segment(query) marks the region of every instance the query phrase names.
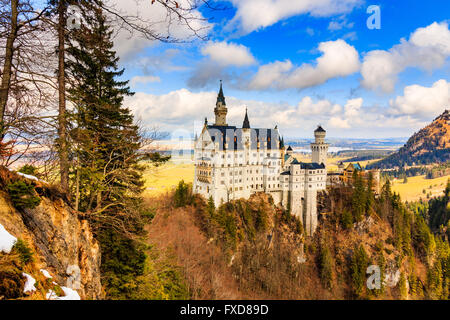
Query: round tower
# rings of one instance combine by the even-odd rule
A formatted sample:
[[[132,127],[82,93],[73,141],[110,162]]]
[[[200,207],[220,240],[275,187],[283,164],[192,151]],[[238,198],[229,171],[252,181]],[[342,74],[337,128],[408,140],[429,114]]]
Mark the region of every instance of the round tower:
[[[329,145],[330,144],[325,143],[326,131],[319,125],[317,129],[314,131],[315,141],[314,143],[311,143],[312,157],[312,162],[315,163],[327,165],[327,156]]]

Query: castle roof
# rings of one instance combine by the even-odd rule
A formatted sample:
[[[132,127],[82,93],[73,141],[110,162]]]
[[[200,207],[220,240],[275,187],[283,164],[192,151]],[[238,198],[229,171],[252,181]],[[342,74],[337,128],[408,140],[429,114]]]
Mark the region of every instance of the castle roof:
[[[317,126],[319,127],[313,132],[325,132],[327,131],[323,129],[321,125]]]
[[[225,99],[222,86],[222,81],[220,81],[220,89],[218,95],[216,104],[218,104],[220,102],[224,105],[226,105],[225,100]]]
[[[248,117],[247,108],[246,109],[245,115],[242,128],[245,129],[249,129],[250,127],[250,125]]]
[[[243,145],[238,141],[242,141],[243,129],[241,128],[237,128],[234,126],[222,126],[208,125],[206,128],[211,137],[213,142],[218,142],[220,147],[224,149],[221,150],[243,150]],[[271,150],[275,150],[279,148],[279,135],[277,130],[271,129],[257,128],[253,128],[251,132],[252,136],[250,142],[251,141],[250,149],[255,150],[258,148],[258,142],[260,142],[260,148],[263,149],[264,147],[264,143],[266,143],[266,149]],[[228,143],[228,148],[225,147]],[[257,135],[255,137],[252,135]]]
[[[325,167],[326,166],[322,163],[323,164],[313,163],[305,163],[301,162],[300,164],[302,169],[314,170],[319,169],[324,169]]]
[[[287,151],[293,151],[293,150],[290,145],[287,149]]]

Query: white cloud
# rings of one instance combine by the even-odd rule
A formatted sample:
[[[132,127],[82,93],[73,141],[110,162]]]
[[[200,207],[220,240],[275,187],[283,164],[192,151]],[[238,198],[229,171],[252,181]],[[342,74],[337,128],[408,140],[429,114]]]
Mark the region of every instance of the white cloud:
[[[343,119],[339,117],[333,117],[328,121],[328,125],[333,128],[342,129],[347,129],[351,128],[349,124],[347,119]]]
[[[246,106],[248,109],[251,127],[272,128],[277,124],[283,134],[293,137],[310,136],[318,123],[323,124],[331,137],[388,137],[393,135],[406,137],[425,125],[431,119],[419,119],[413,115],[405,115],[393,114],[389,108],[366,107],[362,98],[349,99],[342,104],[337,104],[325,99],[316,100],[308,96],[304,97],[295,105],[283,103],[271,103],[254,100],[243,100],[228,95],[226,99],[228,110],[227,120],[230,125],[242,126]],[[181,89],[161,95],[154,95],[141,92],[132,97],[127,97],[125,103],[145,125],[151,127],[157,124],[162,131],[173,131],[179,129],[194,131],[194,124],[202,126],[204,117],[208,117],[210,123],[214,122],[214,110],[217,92],[192,92],[186,89]]]
[[[328,26],[328,30],[333,31],[342,30],[340,29],[347,28],[352,28],[354,27],[354,23],[352,22],[348,22],[345,16],[342,16],[335,20],[333,20],[331,21]]]
[[[156,76],[134,76],[130,81],[130,85],[133,86],[134,86],[140,83],[145,84],[155,82],[160,82],[160,78]]]
[[[292,63],[288,60],[284,62],[276,62],[261,66],[258,71],[249,84],[249,88],[259,90],[270,88],[284,89],[293,88],[301,89],[322,84],[333,78],[347,76],[358,71],[360,67],[359,59],[359,55],[355,48],[347,43],[343,40],[339,40],[320,43],[318,49],[323,55],[316,59],[316,65],[303,64],[292,71]]]
[[[184,21],[173,17],[169,19],[166,9],[160,4],[156,2],[153,4],[147,0],[135,0],[131,1],[117,0],[106,0],[107,4],[130,19],[133,19],[133,23],[151,28],[154,34],[162,38],[169,36],[178,39],[191,39],[196,37],[192,29],[187,26]],[[115,39],[115,49],[122,60],[127,61],[132,59],[146,48],[158,43],[154,40],[150,40],[145,38],[137,32],[131,33],[123,28],[118,33]],[[186,14],[186,15],[193,29],[198,31],[198,35],[206,36],[212,25],[204,19],[199,10],[193,10]],[[179,6],[186,8],[192,6],[191,0],[178,0]],[[133,18],[137,16],[141,18],[140,22]]]
[[[385,92],[391,92],[394,90],[398,74],[410,67],[414,67],[429,71],[441,67],[450,55],[450,31],[446,22],[439,23],[434,23],[424,28],[420,28],[411,34],[409,41],[401,39],[400,43],[388,50],[376,50],[368,52],[364,59],[361,70],[362,80],[362,84],[365,88],[374,90],[379,89]]]
[[[253,78],[248,85],[250,89],[265,89],[270,87],[284,77],[285,74],[293,68],[293,64],[288,60],[284,61],[278,61],[264,65],[260,66],[256,74]]]
[[[352,9],[363,2],[360,0],[228,0],[238,9],[230,24],[233,25],[239,24],[242,31],[248,33],[274,24],[287,18],[303,14],[308,14],[319,17],[327,17],[352,11]]]
[[[450,106],[450,83],[443,79],[433,83],[432,87],[425,87],[418,85],[413,85],[405,87],[403,96],[399,96],[394,99],[390,100],[391,111],[393,114],[406,115],[415,115],[422,117],[436,116],[442,113],[447,108]]]
[[[220,42],[214,42],[210,41],[201,50],[202,55],[208,56],[213,61],[223,66],[237,66],[239,67],[252,65],[257,62],[248,48],[243,45],[236,44],[232,43]]]

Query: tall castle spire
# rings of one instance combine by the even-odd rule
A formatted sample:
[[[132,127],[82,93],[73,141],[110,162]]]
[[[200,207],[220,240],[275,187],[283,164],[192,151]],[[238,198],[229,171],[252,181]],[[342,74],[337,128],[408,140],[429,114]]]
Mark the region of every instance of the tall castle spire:
[[[226,104],[224,95],[222,85],[222,80],[220,80],[220,89],[218,95],[216,104],[218,104],[220,102],[225,106]]]
[[[215,116],[215,125],[218,126],[227,126],[226,120],[227,110],[222,85],[222,80],[220,80],[220,88],[217,99],[216,106],[214,110]]]
[[[247,108],[246,109],[245,115],[242,128],[245,129],[250,129],[250,125],[248,117]]]

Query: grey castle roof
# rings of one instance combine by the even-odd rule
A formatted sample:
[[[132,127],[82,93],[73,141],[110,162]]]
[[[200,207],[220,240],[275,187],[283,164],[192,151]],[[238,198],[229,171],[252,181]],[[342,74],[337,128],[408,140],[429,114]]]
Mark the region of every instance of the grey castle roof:
[[[242,141],[243,129],[232,126],[223,126],[208,125],[206,128],[211,137],[213,142],[218,142],[222,149],[227,151],[226,144],[228,144],[228,150],[243,150],[243,145],[238,141]],[[280,139],[278,131],[273,129],[253,128],[250,133],[251,135],[250,139],[251,143],[250,149],[255,150],[257,149],[257,143],[260,142],[260,148],[264,148],[262,143],[266,142],[267,148],[269,150],[274,150],[279,149],[279,139]]]

